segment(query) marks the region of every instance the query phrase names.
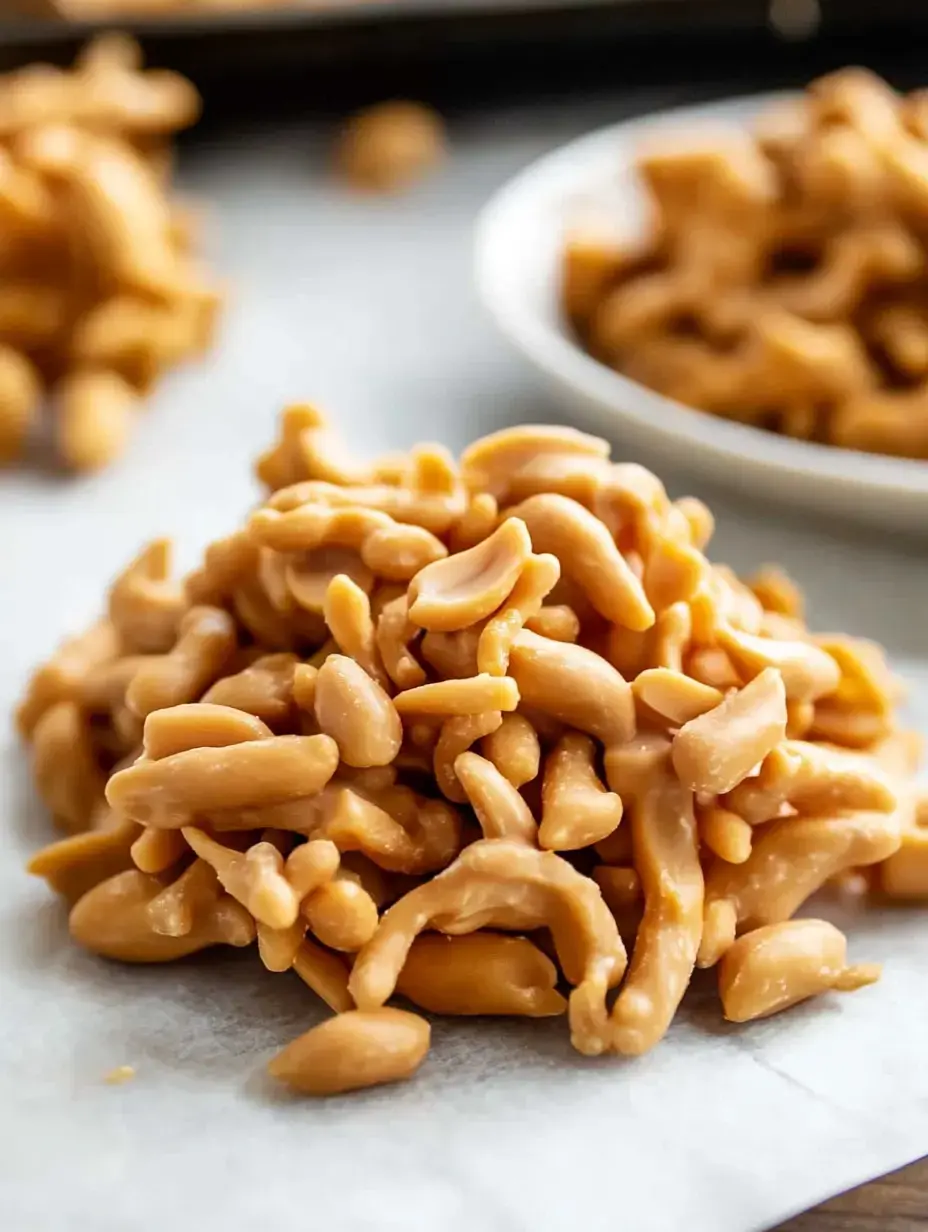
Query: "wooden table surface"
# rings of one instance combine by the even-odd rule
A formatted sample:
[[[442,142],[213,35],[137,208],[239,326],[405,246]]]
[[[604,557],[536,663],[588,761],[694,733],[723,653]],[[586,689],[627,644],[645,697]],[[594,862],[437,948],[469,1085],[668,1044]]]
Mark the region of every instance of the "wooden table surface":
[[[823,1205],[781,1225],[775,1232],[926,1232],[928,1228],[928,1156],[916,1164],[835,1198]]]

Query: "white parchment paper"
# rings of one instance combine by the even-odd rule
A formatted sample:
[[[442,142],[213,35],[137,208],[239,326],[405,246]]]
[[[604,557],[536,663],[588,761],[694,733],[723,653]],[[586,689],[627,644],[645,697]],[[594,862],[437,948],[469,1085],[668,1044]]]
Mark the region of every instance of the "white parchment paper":
[[[326,1103],[296,1101],[270,1090],[260,1073],[269,1054],[320,1017],[313,997],[295,978],[269,975],[251,954],[230,953],[158,969],[127,969],[95,960],[68,945],[63,909],[21,871],[23,860],[52,833],[31,795],[24,752],[4,733],[0,774],[0,1076],[0,1220],[10,1232],[157,1232],[173,1229],[450,1232],[535,1230],[749,1232],[928,1150],[928,911],[901,910],[848,921],[853,958],[886,962],[882,983],[852,996],[830,997],[753,1028],[722,1023],[711,978],[700,980],[664,1045],[638,1062],[590,1061],[571,1052],[564,1023],[436,1023],[432,1055],[413,1084]],[[207,539],[230,529],[253,498],[249,460],[268,441],[277,407],[285,398],[314,398],[335,411],[350,441],[365,453],[435,437],[456,447],[486,429],[521,420],[558,418],[558,411],[504,349],[478,311],[469,284],[470,224],[483,198],[529,158],[588,127],[622,116],[618,105],[566,112],[536,109],[457,124],[452,165],[410,197],[386,202],[352,201],[323,179],[321,134],[313,130],[253,135],[190,151],[184,170],[188,187],[215,200],[217,260],[235,283],[221,350],[207,366],[172,379],[160,392],[120,467],[85,481],[13,473],[0,479],[0,709],[6,715],[34,662],[96,613],[105,583],[147,537],[169,532],[182,541],[185,567]],[[806,587],[815,625],[879,637],[912,683],[913,718],[928,732],[928,562],[922,549],[735,504],[672,475],[674,491],[696,490],[720,515],[714,556],[742,568],[779,559]],[[121,1063],[137,1067],[133,1083],[110,1088],[102,1075]]]

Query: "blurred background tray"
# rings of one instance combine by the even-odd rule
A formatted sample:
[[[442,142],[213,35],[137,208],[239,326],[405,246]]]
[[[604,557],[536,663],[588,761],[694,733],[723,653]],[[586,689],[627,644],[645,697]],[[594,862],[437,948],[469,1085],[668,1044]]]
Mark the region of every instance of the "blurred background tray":
[[[133,17],[130,4],[122,18],[76,24],[49,16],[49,0],[0,0],[0,71],[40,58],[64,63],[93,31],[116,25],[139,36],[151,63],[168,65],[190,76],[206,94],[211,115],[248,114],[301,104],[335,111],[392,93],[415,94],[446,105],[524,95],[552,97],[564,89],[593,89],[687,82],[693,96],[723,80],[730,90],[801,81],[814,73],[850,61],[864,61],[904,84],[921,74],[917,36],[928,27],[928,7],[905,0],[349,0],[224,11],[192,8],[185,14]],[[30,6],[33,16],[13,12],[18,4]]]

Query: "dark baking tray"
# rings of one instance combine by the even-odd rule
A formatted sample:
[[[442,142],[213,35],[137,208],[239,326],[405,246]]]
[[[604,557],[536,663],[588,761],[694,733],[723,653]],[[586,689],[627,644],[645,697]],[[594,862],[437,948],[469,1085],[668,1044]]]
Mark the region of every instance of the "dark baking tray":
[[[802,82],[818,72],[850,62],[866,63],[907,86],[926,78],[919,38],[928,28],[928,6],[909,0],[819,0],[820,21],[814,32],[790,40],[770,25],[771,0],[344,0],[328,5],[319,0],[316,5],[231,13],[210,12],[117,23],[140,37],[150,63],[171,66],[192,78],[207,96],[207,118],[256,116],[278,109],[340,110],[392,94],[414,95],[448,106],[530,95],[539,99],[567,91],[675,84],[686,86],[690,95],[743,88]],[[0,18],[0,71],[37,59],[65,63],[100,24]]]

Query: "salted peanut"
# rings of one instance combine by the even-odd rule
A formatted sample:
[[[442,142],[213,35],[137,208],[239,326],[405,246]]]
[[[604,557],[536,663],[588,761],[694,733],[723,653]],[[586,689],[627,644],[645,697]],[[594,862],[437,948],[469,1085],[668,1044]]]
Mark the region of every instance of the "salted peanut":
[[[337,847],[331,841],[323,839],[313,839],[296,847],[287,855],[284,866],[284,875],[301,902],[316,890],[331,881],[339,869],[340,855]]]
[[[694,792],[716,795],[728,792],[749,775],[756,766],[785,738],[786,716],[786,699],[783,679],[777,670],[767,669],[742,689],[729,695],[715,708],[685,723],[674,737],[672,755],[673,765],[682,783]]]
[[[554,555],[534,555],[529,556],[505,604],[489,619],[480,634],[477,646],[477,671],[499,676],[506,676],[513,641],[531,617],[541,611],[543,601],[557,583],[560,576],[560,564]]]
[[[185,826],[182,831],[184,838],[198,856],[212,866],[222,886],[247,909],[254,918],[274,929],[288,928],[295,922],[300,904],[295,891],[283,874],[284,862],[280,851],[269,842],[258,842],[243,852],[225,847],[196,826]]]
[[[457,811],[445,801],[426,799],[404,787],[362,793],[343,787],[334,791],[328,801],[324,816],[313,831],[315,836],[329,838],[343,852],[359,852],[388,872],[421,875],[445,868],[461,849],[461,819]]]
[[[356,959],[348,987],[360,1009],[375,1009],[391,997],[414,939],[433,923],[451,935],[471,933],[485,927],[523,928],[550,927],[565,976],[575,986],[568,1003],[573,1046],[589,1055],[599,1055],[608,1045],[605,996],[621,979],[625,968],[625,952],[612,917],[596,886],[556,855],[504,840],[481,840],[466,848],[446,871],[406,894],[382,917],[378,930]]]
[[[756,929],[742,937],[729,948],[719,964],[719,990],[726,1019],[733,1022],[744,1022],[766,1017],[827,991],[851,991],[877,981],[881,970],[875,963],[848,967],[846,953],[846,937],[831,924],[821,920],[804,919],[779,923]]]
[[[451,528],[448,534],[448,549],[453,553],[465,551],[475,546],[489,536],[498,524],[498,503],[491,494],[479,492],[471,495],[466,509],[462,516]]]
[[[520,701],[519,689],[512,678],[479,674],[469,678],[442,681],[407,690],[394,699],[395,708],[401,717],[422,716],[450,717],[479,714],[494,710],[514,712]]]
[[[408,618],[408,601],[405,594],[385,604],[377,618],[375,640],[380,660],[387,675],[399,690],[410,690],[425,684],[427,675],[410,650],[410,646],[418,636],[420,631]]]
[[[132,843],[131,854],[132,863],[142,872],[155,875],[165,872],[178,862],[190,850],[181,832],[173,830],[144,829]]]
[[[227,747],[247,741],[271,738],[272,732],[261,720],[252,715],[228,706],[200,702],[181,704],[153,711],[145,719],[143,737],[143,754],[153,761],[192,749],[207,747]]]
[[[296,483],[274,492],[268,502],[268,507],[284,512],[308,504],[325,504],[333,507],[366,508],[378,510],[399,522],[422,526],[439,537],[445,535],[466,509],[466,496],[463,489],[422,491],[413,486],[397,486],[381,483],[343,487],[317,480],[308,480]]]
[[[339,136],[335,153],[336,167],[341,177],[355,189],[373,192],[389,192],[405,188],[422,177],[443,160],[446,141],[443,121],[437,112],[424,104],[406,101],[382,102],[367,108],[350,119]]]
[[[760,824],[792,812],[822,814],[838,810],[893,811],[898,805],[897,794],[892,788],[885,773],[875,761],[862,755],[803,741],[789,740],[782,743],[765,759],[756,777],[735,789],[727,796],[725,804],[751,824]]]
[[[700,838],[707,848],[721,859],[731,864],[742,864],[749,858],[752,849],[753,837],[752,828],[745,820],[729,810],[713,805],[697,810],[698,825]]]
[[[580,432],[573,428],[542,425],[521,425],[492,433],[476,441],[465,450],[461,458],[461,473],[465,484],[471,492],[488,491],[500,504],[508,497],[511,478],[527,462],[545,454],[569,455],[575,454],[592,459],[606,459],[611,451],[607,441]]]
[[[348,969],[343,959],[306,938],[301,943],[292,962],[292,969],[337,1015],[354,1009],[354,1003],[348,991]]]
[[[104,787],[104,777],[97,763],[92,745],[90,730],[77,705],[73,702],[61,701],[52,706],[43,713],[33,729],[33,775],[38,792],[44,804],[59,825],[70,833],[75,834],[87,829],[94,809],[102,798]]]
[[[153,658],[138,670],[126,692],[126,702],[130,709],[140,717],[145,718],[154,711],[192,701],[203,693],[221,672],[236,647],[236,631],[234,622],[226,611],[204,606],[191,608],[181,619],[176,643],[168,653]]]
[[[569,320],[577,324],[585,322],[608,289],[617,283],[634,268],[636,255],[616,237],[605,233],[603,228],[587,228],[571,231],[565,239],[561,268],[561,294],[564,311]]]
[[[268,1063],[268,1074],[285,1085],[307,1095],[326,1096],[407,1079],[419,1068],[429,1050],[430,1028],[426,1020],[412,1013],[389,1008],[367,1012],[349,1010],[325,1021],[294,1040]]]
[[[135,870],[129,870],[100,883],[79,899],[69,917],[70,935],[84,948],[104,957],[132,963],[154,963],[171,961],[217,944],[241,947],[249,945],[255,937],[254,923],[246,911],[231,898],[223,897],[183,936],[166,936],[154,931],[147,914],[148,905],[164,888],[159,880]]]
[[[308,926],[304,917],[299,917],[289,928],[273,929],[260,921],[256,921],[257,944],[259,957],[267,970],[278,973],[287,971],[291,969],[303,943]]]
[[[46,711],[58,702],[78,699],[83,680],[96,667],[115,660],[120,653],[119,638],[110,620],[102,619],[78,636],[65,640],[56,650],[51,659],[42,665],[31,677],[24,697],[16,711],[16,727],[23,738],[30,739],[39,720]]]
[[[928,816],[926,821],[913,828],[905,829],[902,834],[901,847],[878,866],[877,874],[880,890],[891,898],[922,901],[928,898],[928,823]]]
[[[378,909],[371,896],[347,870],[340,870],[335,876],[313,892],[302,904],[301,911],[315,937],[323,944],[334,950],[355,953],[373,936],[378,924]]]
[[[840,681],[840,669],[834,659],[824,651],[806,642],[789,642],[760,637],[728,627],[719,629],[718,638],[721,647],[728,655],[737,670],[751,678],[770,668],[776,669],[781,675],[788,700],[816,700],[834,692]]]
[[[631,570],[604,524],[576,501],[554,494],[541,494],[524,501],[508,512],[525,523],[535,552],[552,554],[559,559],[564,576],[576,583],[600,614],[614,623],[639,632],[654,625],[655,615],[639,580]]]
[[[547,756],[542,787],[542,819],[538,834],[539,846],[549,850],[577,850],[601,841],[614,831],[621,821],[623,809],[621,797],[603,787],[595,768],[596,750],[593,740],[577,733],[567,733]]]
[[[489,536],[474,547],[427,566],[412,579],[408,590],[410,620],[419,627],[438,632],[451,632],[469,627],[491,615],[509,596],[532,550],[532,544],[524,524],[517,518],[508,518]]]
[[[790,919],[804,902],[830,879],[848,869],[879,863],[899,849],[901,841],[901,821],[900,814],[857,812],[824,816],[790,818],[774,823],[755,839],[750,857],[738,866],[719,860],[711,864],[706,879],[706,930],[699,966],[711,966],[734,938],[729,926],[749,929]],[[710,909],[717,913],[710,929]]]
[[[805,702],[787,701],[787,717],[786,734],[789,739],[804,739],[808,737],[815,720],[816,704],[812,702]]]
[[[425,632],[420,644],[421,656],[441,679],[464,679],[478,674],[478,648],[483,625],[478,625],[471,628],[452,633]]]
[[[466,792],[458,780],[455,770],[455,761],[460,754],[466,752],[479,740],[499,730],[504,716],[498,711],[490,711],[482,714],[457,716],[442,723],[433,754],[433,768],[436,782],[445,797],[456,803],[466,803],[468,798]]]
[[[525,705],[600,739],[607,745],[625,743],[635,732],[634,701],[629,683],[605,659],[579,645],[554,642],[523,629],[514,640],[510,657],[510,674]]]
[[[175,642],[179,622],[186,606],[182,589],[170,579],[171,561],[171,545],[169,540],[161,539],[150,542],[122,573],[112,586],[108,596],[108,615],[118,633],[126,651],[143,654],[160,654],[169,651]]]
[[[159,828],[174,828],[186,825],[195,813],[269,805],[310,796],[322,789],[336,770],[339,755],[336,743],[324,734],[306,737],[281,736],[218,749],[194,749],[154,761],[142,760],[112,775],[106,786],[106,798],[119,815]]]
[[[27,436],[35,421],[41,397],[41,387],[39,377],[30,361],[21,352],[0,343],[0,465],[16,460],[25,448]]]
[[[256,567],[258,550],[245,531],[236,531],[232,535],[213,541],[205,551],[202,565],[186,576],[183,585],[188,601],[192,604],[220,605],[222,601],[230,597],[239,585]]]
[[[365,595],[372,589],[374,582],[373,572],[363,563],[358,552],[338,547],[326,547],[289,558],[285,571],[285,579],[292,598],[305,611],[314,615],[324,615],[327,592],[332,581],[341,575],[348,577]]]
[[[401,747],[403,736],[402,723],[393,702],[377,682],[354,659],[341,655],[330,655],[319,670],[315,680],[314,712],[321,731],[332,737],[338,746],[341,759],[349,766],[358,767],[384,766],[393,761]]]
[[[557,969],[548,957],[526,938],[481,931],[457,937],[434,934],[420,935],[412,944],[397,982],[397,991],[421,1008],[433,1013],[459,1016],[476,1015],[510,1015],[532,1017],[547,1017],[567,1012],[567,1001],[555,988],[558,978]]]
[[[327,630],[321,611],[309,610],[299,607],[283,612],[274,606],[260,578],[256,572],[236,586],[229,599],[234,615],[245,630],[256,642],[269,651],[289,651],[309,645],[318,645],[326,639]],[[327,585],[329,578],[326,574],[320,585]],[[315,575],[314,586],[319,579]]]
[[[475,813],[486,839],[504,839],[536,846],[538,839],[538,827],[527,805],[517,790],[496,768],[493,763],[475,753],[465,751],[454,760],[454,771]]]
[[[800,620],[804,619],[804,600],[801,592],[795,582],[782,570],[776,566],[766,565],[747,580],[747,584],[760,601],[765,610]]]
[[[158,894],[149,901],[146,912],[150,927],[159,935],[171,937],[182,937],[190,933],[196,922],[212,911],[222,894],[222,889],[214,870],[206,861],[195,858],[186,868]]]
[[[575,611],[569,605],[558,604],[554,605],[543,605],[535,616],[528,617],[525,622],[525,627],[531,631],[554,640],[568,642],[577,642],[580,632],[580,621]]]
[[[268,655],[261,655],[241,671],[217,680],[202,697],[202,702],[230,707],[247,712],[272,727],[282,724],[289,718],[295,701],[296,675],[299,663],[298,657],[290,652]]]
[[[724,696],[721,691],[705,685],[681,672],[676,672],[668,668],[651,668],[639,673],[632,683],[632,689],[636,700],[667,720],[674,726],[681,726],[717,707],[723,702]]]
[[[44,847],[32,857],[26,868],[30,874],[44,878],[50,887],[71,903],[75,902],[96,885],[132,867],[131,849],[139,828],[133,823],[120,823],[107,829],[87,831],[73,835]]]
[[[326,590],[323,609],[326,624],[337,645],[344,655],[354,659],[370,677],[381,680],[384,676],[378,654],[374,622],[372,618],[369,598],[362,588],[346,575],[339,574],[333,577]]]
[[[532,723],[521,713],[509,713],[501,716],[501,722],[495,730],[486,734],[481,741],[481,752],[517,790],[538,777],[541,763],[541,748],[538,733]]]
[[[132,413],[138,402],[137,392],[117,373],[103,369],[79,369],[66,375],[55,389],[56,413],[56,440],[61,457],[67,466],[75,470],[93,470],[105,465],[121,454],[126,446]]]
[[[665,1035],[691,978],[702,934],[704,885],[691,792],[669,777],[660,774],[634,802],[630,815],[636,866],[643,887],[645,906],[628,974],[611,1013],[612,1047],[620,1053],[637,1056],[654,1046]]]

